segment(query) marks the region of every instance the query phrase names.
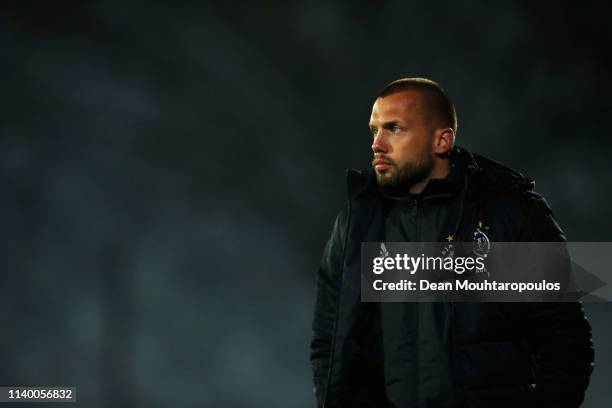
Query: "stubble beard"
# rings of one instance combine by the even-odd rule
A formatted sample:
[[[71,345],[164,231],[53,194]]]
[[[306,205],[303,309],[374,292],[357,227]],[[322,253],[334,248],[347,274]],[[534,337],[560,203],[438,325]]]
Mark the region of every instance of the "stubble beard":
[[[383,173],[376,171],[376,178],[378,186],[385,188],[397,188],[401,186],[405,186],[408,189],[414,185],[426,179],[432,173],[434,166],[434,158],[426,154],[425,154],[414,162],[406,163],[403,167],[399,168],[393,163],[389,169]]]

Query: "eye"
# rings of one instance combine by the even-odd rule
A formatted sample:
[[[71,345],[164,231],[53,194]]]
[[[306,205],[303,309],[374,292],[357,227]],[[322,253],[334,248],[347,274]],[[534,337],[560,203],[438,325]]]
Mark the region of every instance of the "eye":
[[[373,138],[375,138],[378,133],[378,128],[374,127],[370,127],[370,132]]]
[[[391,131],[394,132],[399,132],[401,129],[399,125],[395,124],[394,123],[391,127]]]

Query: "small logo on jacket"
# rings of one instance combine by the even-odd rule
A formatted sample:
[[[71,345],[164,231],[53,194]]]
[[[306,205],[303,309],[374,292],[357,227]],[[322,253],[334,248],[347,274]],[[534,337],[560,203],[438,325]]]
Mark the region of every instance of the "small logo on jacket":
[[[482,221],[479,221],[476,229],[474,233],[473,251],[476,255],[481,257],[486,258],[490,250],[491,244],[490,240],[486,233],[483,230],[489,231],[489,227],[484,225]]]
[[[489,227],[484,225],[482,221],[478,221],[478,226],[474,232],[473,249],[473,253],[477,256],[484,258],[486,258],[490,250],[491,244],[490,240],[488,236],[484,231],[489,231]],[[490,273],[486,267],[476,270],[476,273],[486,273],[490,278]]]
[[[385,242],[381,242],[380,250],[379,255],[379,256],[383,258],[387,258],[389,255],[389,253],[384,243]]]

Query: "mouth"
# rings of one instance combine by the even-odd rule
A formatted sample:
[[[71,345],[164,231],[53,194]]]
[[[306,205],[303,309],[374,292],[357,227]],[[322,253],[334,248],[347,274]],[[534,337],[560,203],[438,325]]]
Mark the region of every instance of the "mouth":
[[[374,167],[376,171],[383,171],[391,167],[393,165],[389,162],[381,159],[375,159],[372,164]]]

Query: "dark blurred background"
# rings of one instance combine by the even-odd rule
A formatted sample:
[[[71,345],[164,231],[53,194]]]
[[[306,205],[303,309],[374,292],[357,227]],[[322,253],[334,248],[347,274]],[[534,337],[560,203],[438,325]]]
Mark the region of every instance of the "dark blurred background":
[[[102,1],[2,2],[0,9],[0,318],[0,385],[75,385],[81,407],[313,407],[308,349],[316,267],[334,218],[346,198],[344,168],[367,166],[370,160],[369,112],[376,93],[388,82],[404,76],[425,76],[441,82],[455,101],[460,119],[458,142],[534,177],[571,241],[611,241],[612,222],[608,206],[612,195],[610,77],[606,59],[611,38],[610,9],[604,2],[565,6],[560,2],[455,2],[451,1],[353,2],[116,2]],[[612,401],[609,379],[612,374],[612,304],[584,305],[592,324],[596,351],[596,367],[584,407],[608,407]]]

